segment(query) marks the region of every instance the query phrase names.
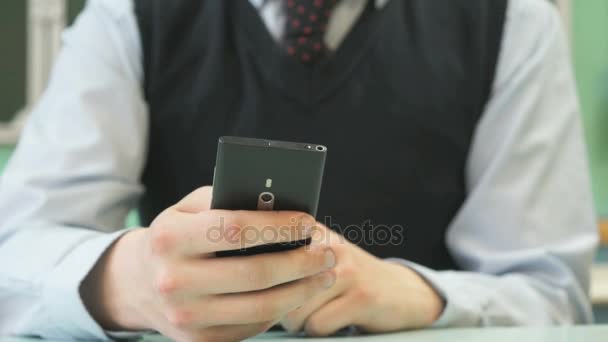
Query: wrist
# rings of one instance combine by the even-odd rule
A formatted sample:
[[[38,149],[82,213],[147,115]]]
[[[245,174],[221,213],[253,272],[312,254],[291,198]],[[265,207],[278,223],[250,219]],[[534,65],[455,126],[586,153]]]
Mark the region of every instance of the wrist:
[[[434,324],[441,316],[445,308],[446,304],[445,300],[427,280],[414,270],[411,270],[415,277],[416,277],[420,280],[421,292],[423,293],[422,297],[428,299],[424,302],[426,302],[426,310],[428,313],[428,319],[425,326],[430,326]]]
[[[129,330],[143,330],[147,328],[145,322],[137,312],[133,297],[137,296],[130,289],[137,274],[136,255],[134,255],[138,249],[138,241],[142,239],[143,230],[139,229],[128,232],[118,239],[102,256],[82,284],[81,291],[84,302],[93,318],[106,330],[122,331]]]
[[[390,263],[395,267],[400,268],[403,275],[405,275],[404,281],[408,284],[408,293],[409,301],[414,301],[414,305],[417,309],[418,315],[418,323],[416,328],[425,328],[434,324],[441,316],[445,308],[446,304],[445,300],[428,280],[415,270],[410,267],[400,264]]]

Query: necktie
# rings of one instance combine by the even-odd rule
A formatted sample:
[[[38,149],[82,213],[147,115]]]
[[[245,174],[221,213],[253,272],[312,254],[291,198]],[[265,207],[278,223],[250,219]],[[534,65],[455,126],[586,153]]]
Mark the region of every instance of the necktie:
[[[324,57],[327,51],[324,39],[327,26],[333,10],[338,0],[286,0],[286,10],[287,16],[285,34],[285,46],[287,54],[297,59],[303,63],[309,65],[316,63]]]

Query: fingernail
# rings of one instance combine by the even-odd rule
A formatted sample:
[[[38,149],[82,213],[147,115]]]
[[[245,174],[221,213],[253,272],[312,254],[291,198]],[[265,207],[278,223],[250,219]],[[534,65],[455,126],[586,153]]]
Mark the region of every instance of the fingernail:
[[[327,272],[322,275],[322,284],[324,288],[329,288],[333,286],[335,282],[335,277],[333,273],[331,272]]]
[[[331,248],[328,248],[324,253],[325,265],[327,269],[333,268],[336,264],[336,258],[335,254]]]

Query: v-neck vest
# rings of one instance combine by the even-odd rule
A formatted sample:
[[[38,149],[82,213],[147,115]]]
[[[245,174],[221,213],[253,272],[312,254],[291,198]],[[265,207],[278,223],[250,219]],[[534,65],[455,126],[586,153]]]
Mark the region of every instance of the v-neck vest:
[[[146,189],[139,208],[143,224],[149,224],[156,215],[198,187],[212,183],[218,137],[228,135],[317,143],[329,147],[318,219],[378,257],[400,257],[437,269],[458,269],[446,246],[446,230],[466,199],[465,166],[475,129],[490,96],[503,32],[507,0],[392,0],[381,10],[366,10],[338,49],[324,61],[313,66],[307,66],[290,57],[271,36],[255,8],[246,0],[136,0],[136,12],[143,46],[144,92],[149,109],[150,120],[147,162],[141,180]]]

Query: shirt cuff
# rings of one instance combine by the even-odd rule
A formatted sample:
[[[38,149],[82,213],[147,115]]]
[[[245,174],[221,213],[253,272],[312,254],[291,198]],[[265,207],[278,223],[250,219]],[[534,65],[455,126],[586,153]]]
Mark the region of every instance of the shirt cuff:
[[[454,271],[437,271],[415,263],[403,259],[391,258],[386,261],[400,264],[411,269],[420,275],[438,294],[444,300],[445,304],[444,310],[438,319],[430,328],[441,328],[470,327],[479,326],[481,322],[481,318],[482,307],[480,307],[480,302],[472,298],[467,294],[471,291],[467,291],[466,286],[456,275]]]
[[[140,334],[116,334],[105,331],[91,316],[84,305],[80,292],[80,287],[82,282],[108,248],[119,238],[130,230],[126,229],[110,234],[100,234],[86,239],[64,257],[60,264],[56,266],[44,284],[43,295],[43,307],[46,312],[47,322],[44,331],[45,338],[54,338],[63,339],[67,338],[78,339],[91,339],[104,340],[120,338],[136,338]]]

